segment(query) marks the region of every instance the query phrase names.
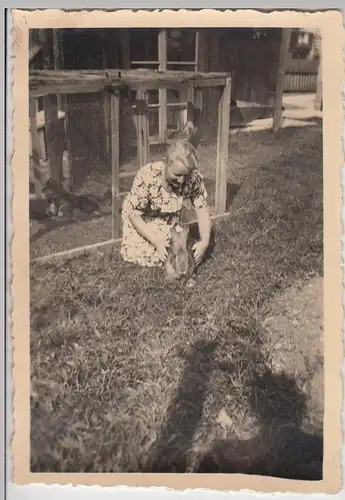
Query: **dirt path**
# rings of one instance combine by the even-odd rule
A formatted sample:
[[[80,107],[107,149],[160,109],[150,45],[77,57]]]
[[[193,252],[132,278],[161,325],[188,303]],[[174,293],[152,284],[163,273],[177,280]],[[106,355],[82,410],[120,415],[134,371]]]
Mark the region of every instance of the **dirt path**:
[[[323,351],[323,279],[319,277],[314,277],[303,283],[298,282],[293,286],[274,298],[270,305],[270,311],[263,322],[268,334],[269,341],[267,347],[271,354],[273,372],[278,373],[282,372],[293,377],[298,381],[299,389],[307,395],[307,414],[304,420],[305,429],[322,429],[323,421],[324,394]]]

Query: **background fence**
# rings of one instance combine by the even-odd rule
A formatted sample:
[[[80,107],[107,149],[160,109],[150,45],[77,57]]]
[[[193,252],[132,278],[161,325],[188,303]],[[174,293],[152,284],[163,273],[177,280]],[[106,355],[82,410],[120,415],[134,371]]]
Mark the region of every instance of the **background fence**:
[[[319,58],[309,59],[295,59],[291,57],[287,61],[284,89],[285,92],[293,92],[297,93],[302,92],[316,92],[317,84],[317,78],[319,63]]]

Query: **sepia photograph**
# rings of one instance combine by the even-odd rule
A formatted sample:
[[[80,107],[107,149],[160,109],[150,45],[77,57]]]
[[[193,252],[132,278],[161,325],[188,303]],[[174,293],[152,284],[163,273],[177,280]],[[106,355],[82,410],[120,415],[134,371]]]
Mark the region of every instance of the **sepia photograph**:
[[[30,469],[32,473],[155,473],[244,474],[308,481],[323,480],[324,364],[324,261],[322,35],[319,29],[270,27],[187,28],[90,28],[30,28],[29,32],[29,157],[30,321]]]

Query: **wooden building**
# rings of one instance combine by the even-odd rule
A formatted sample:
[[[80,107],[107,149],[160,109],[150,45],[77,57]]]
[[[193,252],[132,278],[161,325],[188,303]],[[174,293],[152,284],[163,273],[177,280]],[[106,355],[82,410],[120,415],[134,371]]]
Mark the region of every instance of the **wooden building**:
[[[215,72],[230,72],[232,76],[232,100],[238,102],[248,110],[255,109],[253,118],[272,116],[281,34],[281,29],[201,29],[132,29],[128,30],[116,29],[62,29],[60,30],[43,30],[35,36],[44,40],[45,48],[37,59],[36,69],[50,68],[69,69],[136,69],[141,68],[163,70]],[[180,115],[174,106],[181,98],[172,90],[151,91],[149,96],[150,110],[150,138],[164,140],[168,132],[178,128]],[[216,121],[216,103],[218,98],[216,89],[208,89],[203,92],[203,122],[208,125]],[[123,128],[131,128],[127,120]]]
[[[230,126],[238,125],[256,118],[273,117],[274,104],[281,99],[283,75],[279,74],[278,67],[282,44],[282,29],[145,29],[62,29],[58,30],[46,29],[30,31],[30,44],[40,44],[42,49],[31,63],[32,69],[85,70],[104,70],[104,76],[113,69],[175,71],[231,74],[231,101]],[[57,93],[57,101],[59,126],[46,126],[43,119],[39,131],[40,136],[58,137],[60,144],[56,161],[67,152],[70,172],[71,188],[78,189],[92,172],[109,172],[110,159],[109,155],[110,141],[109,105],[105,92],[83,93],[80,85],[77,93],[67,95]],[[186,103],[188,99],[177,90],[170,87],[148,90],[148,121],[149,145],[164,144],[171,132],[181,129],[187,117]],[[198,92],[198,101],[194,107],[194,122],[198,125],[202,124],[204,138],[212,140],[217,138],[218,110],[221,88],[209,87]],[[124,160],[131,146],[136,152],[137,138],[133,109],[136,96],[130,89],[122,89],[120,93],[119,136],[120,158]],[[46,116],[50,105],[48,97],[36,100],[38,116]],[[48,159],[46,141],[41,140],[41,158]],[[235,113],[241,109],[239,123]],[[276,113],[275,123],[279,123],[279,117]]]

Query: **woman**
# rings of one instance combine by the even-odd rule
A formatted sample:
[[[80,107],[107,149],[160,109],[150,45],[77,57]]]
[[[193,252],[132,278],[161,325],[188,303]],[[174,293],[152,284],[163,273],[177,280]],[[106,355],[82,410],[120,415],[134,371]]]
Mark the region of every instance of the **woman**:
[[[170,228],[180,223],[183,204],[186,199],[190,199],[195,210],[199,226],[200,240],[194,244],[193,249],[196,266],[200,263],[205,254],[210,241],[211,223],[207,198],[207,193],[202,176],[198,169],[196,150],[187,139],[178,139],[168,149],[165,160],[147,164],[139,170],[134,180],[131,190],[125,198],[122,209],[123,234],[122,239],[121,255],[125,261],[135,263],[144,267],[160,266],[165,261],[170,241]]]

